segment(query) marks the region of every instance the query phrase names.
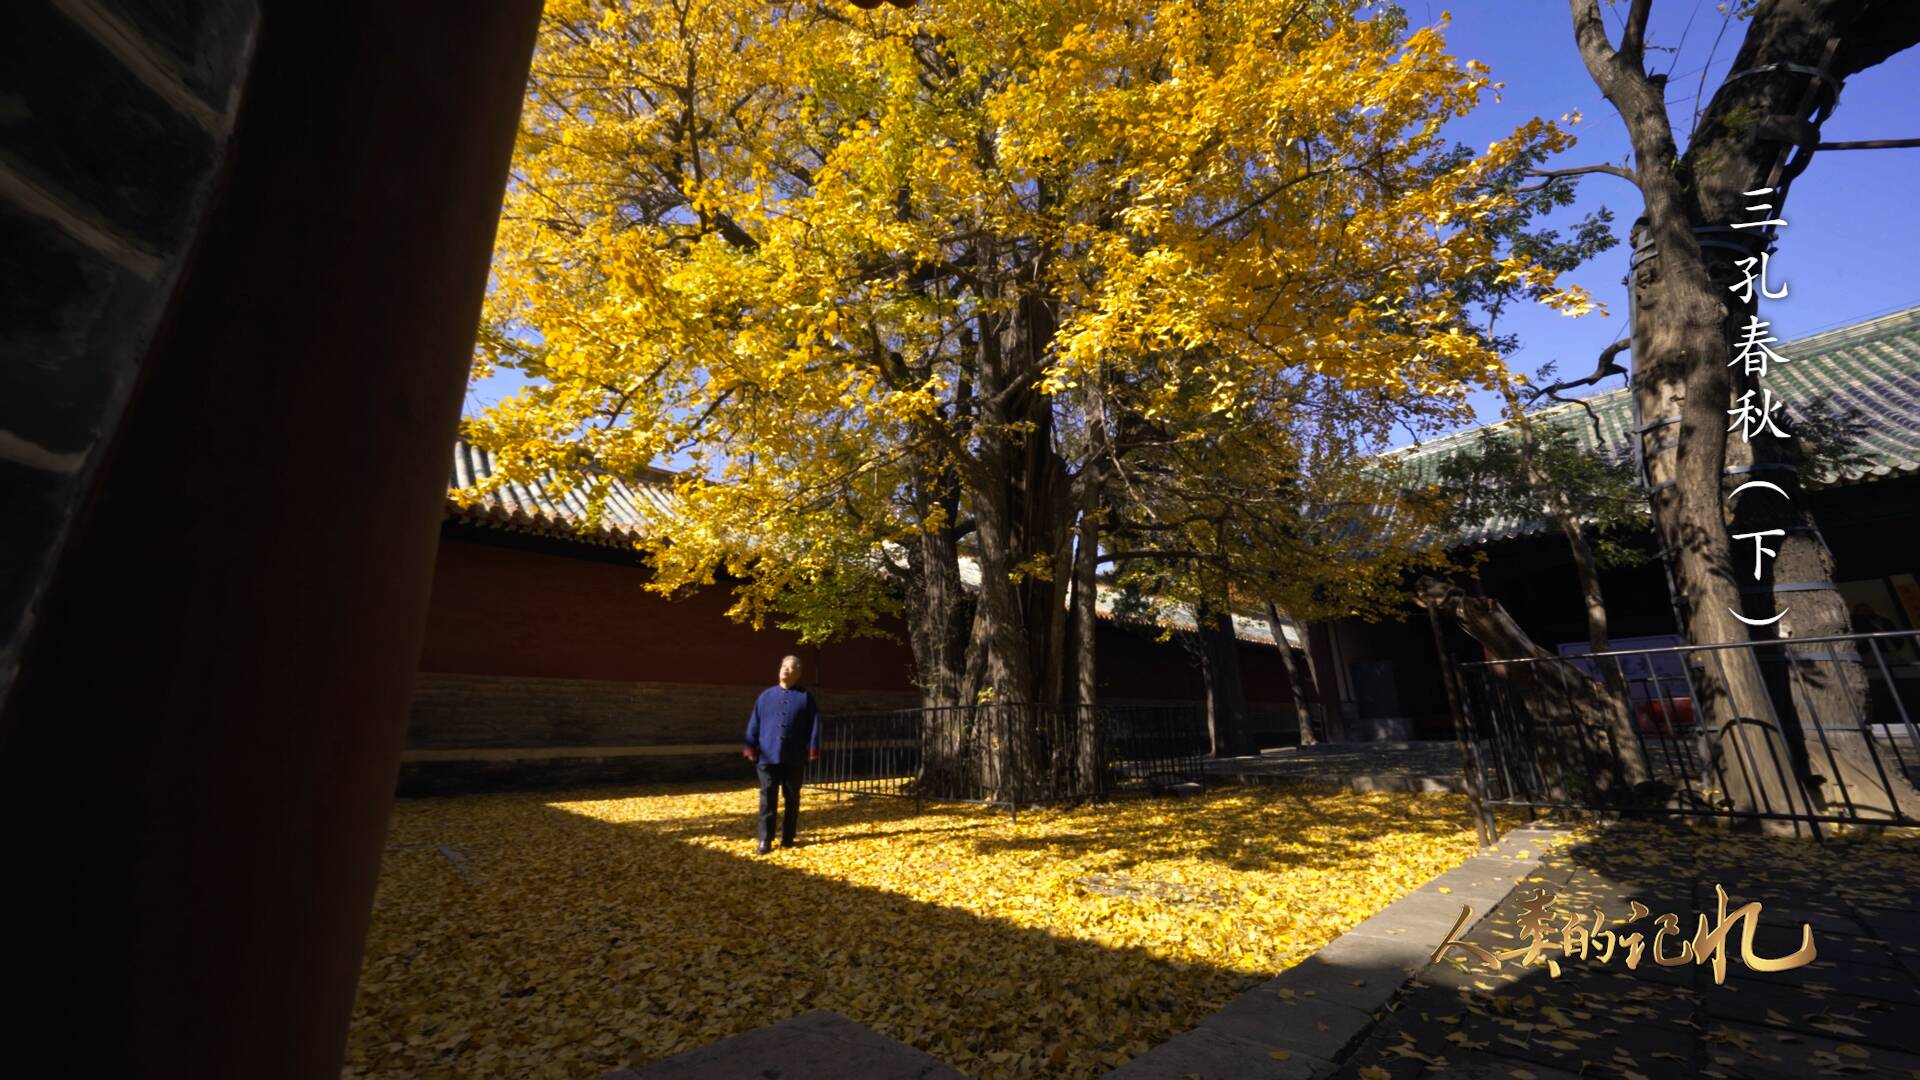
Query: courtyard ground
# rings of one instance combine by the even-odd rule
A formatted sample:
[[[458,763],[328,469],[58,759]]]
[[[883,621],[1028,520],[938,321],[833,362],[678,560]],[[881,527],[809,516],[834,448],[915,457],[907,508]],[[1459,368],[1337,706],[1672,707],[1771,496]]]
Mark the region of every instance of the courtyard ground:
[[[1626,1080],[1700,1076],[1725,1080],[1800,1080],[1811,1077],[1920,1078],[1920,838],[1897,829],[1882,837],[1816,841],[1766,838],[1649,822],[1620,824],[1545,853],[1540,865],[1463,938],[1496,951],[1526,945],[1530,913],[1550,917],[1550,943],[1560,946],[1569,916],[1583,926],[1598,911],[1608,934],[1595,936],[1584,956],[1552,948],[1531,964],[1509,959],[1496,970],[1460,949],[1425,967],[1389,1007],[1386,1017],[1333,1075],[1342,1080],[1407,1080],[1438,1075],[1527,1080],[1615,1077]],[[1718,923],[1719,887],[1727,891],[1729,912],[1749,901],[1761,903],[1752,952],[1763,960],[1789,957],[1804,942],[1802,926],[1811,927],[1814,957],[1803,966],[1777,971],[1754,970],[1741,961],[1743,924],[1729,936],[1723,981],[1716,981],[1712,964],[1658,962],[1656,953],[1676,956],[1675,941],[1694,937],[1701,914]],[[1629,969],[1627,935],[1639,932],[1645,954]],[[1673,941],[1658,942],[1659,917],[1677,914]],[[1647,912],[1635,920],[1635,901]]]
[[[1474,852],[1460,796],[1230,788],[1183,800],[1143,800],[1009,815],[992,809],[804,795],[800,847],[754,855],[754,788],[733,784],[403,800],[394,810],[348,1048],[347,1076],[593,1076],[602,1070],[655,1060],[816,1008],[832,1009],[979,1077],[1094,1077],[1175,1035]]]

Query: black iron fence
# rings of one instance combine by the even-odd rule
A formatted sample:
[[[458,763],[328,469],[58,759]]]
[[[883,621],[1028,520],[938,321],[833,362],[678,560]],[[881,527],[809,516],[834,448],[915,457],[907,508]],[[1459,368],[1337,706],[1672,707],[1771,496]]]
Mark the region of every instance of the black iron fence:
[[[815,789],[851,794],[1004,805],[1011,808],[1165,791],[1181,785],[1201,785],[1211,741],[1203,711],[1199,707],[988,703],[972,706],[823,715],[819,758],[809,764],[804,783]]]
[[[1822,823],[1920,826],[1920,630],[1709,645],[1680,645],[1579,655],[1470,662],[1456,665],[1469,781],[1481,805],[1545,809],[1607,809],[1638,813],[1803,822],[1816,836]],[[1765,687],[1759,716],[1739,716],[1722,689],[1742,677],[1745,663]],[[1629,784],[1624,754],[1638,754],[1646,779]]]

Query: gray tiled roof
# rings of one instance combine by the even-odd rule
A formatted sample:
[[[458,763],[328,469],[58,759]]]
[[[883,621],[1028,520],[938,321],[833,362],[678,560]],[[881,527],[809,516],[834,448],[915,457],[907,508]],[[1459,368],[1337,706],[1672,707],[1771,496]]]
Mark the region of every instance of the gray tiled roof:
[[[1769,371],[1769,386],[1785,405],[1789,430],[1799,405],[1822,399],[1832,408],[1855,410],[1867,429],[1856,451],[1866,462],[1829,477],[1809,478],[1809,486],[1834,486],[1863,483],[1920,472],[1920,306],[1773,347],[1787,362]],[[1530,414],[1535,422],[1568,431],[1590,449],[1629,446],[1632,410],[1628,389],[1621,388],[1582,399],[1598,421],[1603,442],[1596,440],[1593,421],[1579,404],[1559,405]],[[1437,483],[1441,464],[1456,455],[1473,452],[1483,431],[1505,431],[1512,423],[1506,419],[1386,453],[1407,470],[1413,483]],[[1458,538],[1462,543],[1482,543],[1531,534],[1549,528],[1549,522],[1497,516]]]
[[[448,516],[457,520],[504,528],[555,535],[590,543],[628,546],[649,528],[672,516],[673,474],[651,469],[632,480],[613,478],[598,530],[582,531],[587,512],[586,492],[578,488],[560,495],[550,472],[540,487],[514,482],[506,483],[471,506],[461,506],[453,494],[495,474],[493,454],[461,439],[455,443],[447,503]]]
[[[446,509],[449,518],[474,524],[564,538],[571,541],[608,546],[630,547],[650,529],[660,527],[673,516],[673,473],[652,469],[632,481],[614,480],[598,531],[582,531],[586,510],[585,492],[577,490],[556,496],[550,487],[535,488],[521,483],[507,483],[471,506],[461,506],[454,493],[496,473],[493,455],[461,439],[455,444]],[[1190,629],[1194,626],[1191,613],[1175,605],[1156,605],[1152,620],[1165,628]],[[1271,644],[1273,639],[1264,621],[1234,615],[1237,636],[1243,641]],[[1112,617],[1112,591],[1102,584],[1097,591],[1097,614]],[[961,575],[967,586],[977,587],[980,572],[973,559],[962,558]],[[1289,638],[1299,634],[1288,624]]]

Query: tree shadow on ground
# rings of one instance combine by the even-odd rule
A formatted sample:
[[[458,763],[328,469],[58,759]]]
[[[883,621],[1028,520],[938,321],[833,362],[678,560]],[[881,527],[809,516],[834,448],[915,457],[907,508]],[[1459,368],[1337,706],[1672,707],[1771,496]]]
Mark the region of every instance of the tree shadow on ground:
[[[397,807],[371,925],[348,1052],[348,1076],[418,1073],[592,1076],[605,1069],[648,1062],[816,1008],[833,1009],[978,1076],[1095,1076],[1188,1027],[1250,983],[1248,977],[1221,968],[1163,960],[1140,948],[1108,948],[841,881],[769,858],[721,853],[658,821],[605,821],[585,792],[553,805],[551,793],[409,801]],[[689,785],[683,791],[729,792],[729,785]],[[632,790],[607,790],[601,798],[632,799]],[[459,845],[458,862],[442,850],[448,838]]]
[[[1463,938],[1495,951],[1524,946],[1524,903],[1533,889],[1553,894],[1551,943],[1559,943],[1568,913],[1591,925],[1597,909],[1617,936],[1640,931],[1645,949],[1636,968],[1626,968],[1628,946],[1617,940],[1610,959],[1602,960],[1599,941],[1585,959],[1548,949],[1560,972],[1507,959],[1497,971],[1459,949],[1425,969],[1336,1075],[1405,1078],[1445,1075],[1508,1077],[1522,1070],[1537,1079],[1714,1075],[1789,1080],[1815,1075],[1920,1076],[1911,1033],[1920,1025],[1920,914],[1912,883],[1920,879],[1920,841],[1898,840],[1861,844],[1747,837],[1665,824],[1634,823],[1548,855],[1540,868]],[[1692,939],[1700,913],[1716,917],[1716,884],[1728,891],[1730,911],[1751,899],[1763,904],[1753,952],[1764,959],[1788,956],[1800,945],[1802,924],[1811,926],[1818,956],[1807,966],[1775,973],[1752,970],[1741,961],[1739,930],[1729,936],[1724,982],[1715,984],[1712,965],[1657,963],[1654,942],[1660,915],[1676,914],[1678,931],[1659,946],[1668,959],[1678,959],[1678,938]],[[1632,899],[1649,909],[1649,915],[1628,923]]]

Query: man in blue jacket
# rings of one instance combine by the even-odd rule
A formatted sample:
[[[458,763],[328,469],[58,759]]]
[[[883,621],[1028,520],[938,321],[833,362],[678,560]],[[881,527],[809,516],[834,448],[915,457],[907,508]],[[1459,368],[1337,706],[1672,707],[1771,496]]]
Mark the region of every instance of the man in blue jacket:
[[[811,692],[799,684],[803,666],[796,656],[783,657],[778,674],[778,684],[762,692],[755,703],[746,729],[743,756],[756,764],[760,792],[758,854],[769,853],[776,814],[776,793],[785,801],[781,833],[783,847],[792,847],[795,843],[800,785],[806,763],[800,757],[803,745],[807,762],[818,758],[820,731],[818,706]]]

